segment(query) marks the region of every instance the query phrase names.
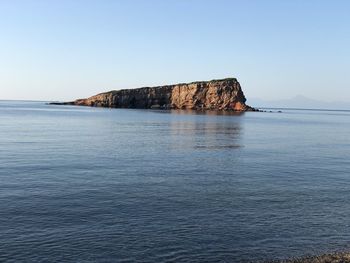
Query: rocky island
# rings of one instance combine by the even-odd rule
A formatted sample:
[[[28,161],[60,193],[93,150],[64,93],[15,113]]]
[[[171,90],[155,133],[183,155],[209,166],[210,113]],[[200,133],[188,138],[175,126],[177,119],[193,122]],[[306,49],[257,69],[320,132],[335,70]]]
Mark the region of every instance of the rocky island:
[[[71,102],[53,103],[51,104],[88,106],[119,108],[160,109],[181,109],[204,110],[221,110],[244,111],[255,111],[255,109],[245,104],[246,99],[239,83],[236,78],[228,78],[224,79],[207,81],[201,81],[189,83],[151,87],[145,87],[141,88],[116,90],[98,94],[94,96],[84,99],[79,99]]]

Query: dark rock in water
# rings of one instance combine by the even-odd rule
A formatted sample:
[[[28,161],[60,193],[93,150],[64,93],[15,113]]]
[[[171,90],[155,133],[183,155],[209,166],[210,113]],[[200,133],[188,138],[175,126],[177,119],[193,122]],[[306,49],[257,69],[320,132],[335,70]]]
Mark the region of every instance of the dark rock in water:
[[[52,105],[64,105],[68,103],[56,102],[49,102],[51,103],[47,103],[45,104]]]
[[[245,111],[257,111],[257,110],[245,104],[246,99],[239,83],[236,78],[228,78],[226,79],[195,82],[184,84],[169,85],[161,86],[119,90],[102,93],[85,99],[79,99],[72,102],[65,102],[60,105],[69,105],[92,106],[101,107],[124,108],[157,109],[182,109],[205,110],[222,110]],[[56,105],[59,103],[51,103]]]

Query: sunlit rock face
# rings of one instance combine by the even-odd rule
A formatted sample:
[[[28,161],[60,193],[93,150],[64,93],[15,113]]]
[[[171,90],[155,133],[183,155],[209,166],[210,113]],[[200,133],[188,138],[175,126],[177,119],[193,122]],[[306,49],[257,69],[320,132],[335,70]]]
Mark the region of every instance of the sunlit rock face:
[[[71,102],[63,103],[74,105],[103,107],[122,108],[134,108],[149,109],[153,108],[168,109],[182,109],[205,110],[222,110],[245,111],[255,110],[245,104],[246,99],[239,83],[236,78],[228,78],[219,80],[203,81],[181,84],[152,87],[147,87],[132,89],[117,90],[99,94],[85,99],[81,99]]]

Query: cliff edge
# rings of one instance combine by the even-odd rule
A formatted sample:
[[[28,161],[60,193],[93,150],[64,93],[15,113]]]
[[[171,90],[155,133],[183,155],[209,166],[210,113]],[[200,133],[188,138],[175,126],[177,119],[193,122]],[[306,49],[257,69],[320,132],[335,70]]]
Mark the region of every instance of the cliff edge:
[[[127,89],[111,91],[103,93],[84,99],[79,99],[72,102],[58,103],[52,103],[55,104],[78,105],[83,106],[108,107],[115,108],[132,108],[149,109],[153,108],[168,109],[182,109],[205,110],[222,110],[245,111],[255,111],[255,109],[245,104],[246,99],[239,83],[236,78],[228,78],[219,80],[203,81],[181,84],[169,85],[153,87],[146,87],[134,89]]]

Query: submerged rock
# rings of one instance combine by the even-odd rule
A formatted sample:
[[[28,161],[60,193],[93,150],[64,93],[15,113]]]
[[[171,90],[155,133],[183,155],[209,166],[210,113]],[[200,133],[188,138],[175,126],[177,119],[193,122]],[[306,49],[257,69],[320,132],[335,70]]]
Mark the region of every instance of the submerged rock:
[[[226,79],[194,82],[185,84],[180,84],[151,87],[146,87],[134,89],[127,89],[111,91],[95,95],[89,98],[76,100],[72,102],[66,102],[61,104],[86,106],[124,108],[157,109],[181,109],[204,110],[222,110],[245,111],[256,111],[255,109],[245,104],[246,99],[239,83],[236,78],[228,78]]]

